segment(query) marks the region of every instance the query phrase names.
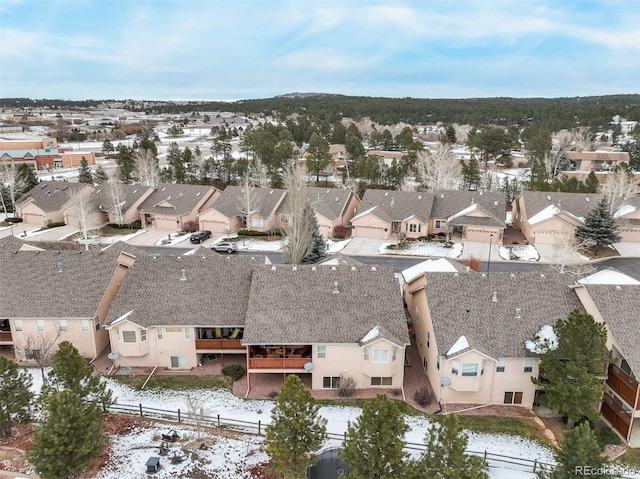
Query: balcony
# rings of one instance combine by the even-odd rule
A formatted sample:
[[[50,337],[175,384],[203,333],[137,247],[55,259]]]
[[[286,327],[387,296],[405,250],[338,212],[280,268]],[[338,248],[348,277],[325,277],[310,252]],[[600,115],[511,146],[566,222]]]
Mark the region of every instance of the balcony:
[[[12,334],[11,331],[0,331],[0,344],[6,345],[10,345],[13,344]]]
[[[640,409],[640,399],[637,401],[639,383],[617,366],[612,363],[609,368],[607,383],[608,386],[624,399],[626,403],[632,406],[635,404],[635,409]]]
[[[311,358],[296,358],[286,357],[282,358],[278,357],[260,358],[253,357],[249,359],[249,369],[272,369],[289,370],[293,369],[300,370],[304,370],[304,364],[311,362]]]
[[[249,360],[249,369],[276,370],[284,370],[282,371],[293,370],[304,371],[304,365],[312,361],[311,354],[311,345],[306,346],[284,346],[276,347],[272,346],[252,347]]]
[[[195,339],[195,345],[196,351],[209,350],[244,350],[245,348],[241,343],[241,339],[228,339],[223,338],[219,339]]]
[[[615,403],[612,397],[607,394],[604,394],[601,410],[602,416],[625,438],[627,438],[631,422],[631,415],[623,410],[619,405]]]

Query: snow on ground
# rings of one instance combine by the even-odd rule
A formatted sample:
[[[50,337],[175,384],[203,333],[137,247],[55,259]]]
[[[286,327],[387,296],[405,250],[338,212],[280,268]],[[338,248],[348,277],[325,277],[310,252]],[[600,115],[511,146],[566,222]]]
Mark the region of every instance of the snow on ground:
[[[460,256],[462,252],[462,244],[458,243],[452,243],[452,246],[448,248],[444,247],[444,243],[432,242],[424,242],[419,241],[415,242],[409,243],[407,248],[392,250],[386,248],[390,245],[395,245],[395,243],[383,243],[378,250],[378,254],[397,255],[425,256],[436,257],[445,257],[456,258]]]
[[[509,260],[516,259],[514,260],[529,261],[537,261],[540,259],[540,255],[533,245],[522,245],[524,246],[506,247],[501,246],[499,249],[499,254],[502,259]]]
[[[327,252],[330,253],[335,253],[340,251],[346,247],[351,241],[351,238],[343,240],[329,240],[331,239],[326,240],[327,248]]]
[[[213,242],[212,245],[222,241],[227,241],[228,238],[234,238],[232,239],[241,238],[236,240],[238,250],[249,251],[279,251],[285,246],[286,242],[285,240],[278,240],[270,241],[255,239],[252,237],[241,237],[233,234],[219,239]]]
[[[155,244],[156,246],[163,245],[175,245],[180,243],[186,240],[190,237],[190,233],[182,234],[177,233],[175,234],[169,234],[168,237],[157,241]]]

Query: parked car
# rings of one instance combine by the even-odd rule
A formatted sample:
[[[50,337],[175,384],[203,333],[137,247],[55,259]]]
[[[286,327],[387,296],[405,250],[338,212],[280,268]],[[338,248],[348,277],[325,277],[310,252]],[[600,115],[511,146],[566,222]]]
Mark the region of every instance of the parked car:
[[[211,250],[218,252],[225,252],[229,254],[233,253],[233,252],[237,251],[237,243],[233,242],[225,241],[217,243],[211,246]]]
[[[207,239],[211,238],[212,234],[211,231],[205,230],[200,230],[202,231],[197,231],[191,234],[190,238],[190,242],[192,243],[196,243],[200,244],[201,243]]]

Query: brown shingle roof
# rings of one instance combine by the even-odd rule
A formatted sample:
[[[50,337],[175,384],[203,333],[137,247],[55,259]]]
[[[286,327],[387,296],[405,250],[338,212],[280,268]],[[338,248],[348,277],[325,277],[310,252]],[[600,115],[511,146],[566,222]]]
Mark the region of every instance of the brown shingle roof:
[[[60,210],[66,203],[70,201],[70,196],[85,188],[93,188],[92,186],[82,183],[58,182],[53,181],[40,183],[33,188],[17,201],[17,206],[31,198],[34,204],[43,211],[47,212]]]
[[[550,206],[556,206],[560,211],[565,211],[578,218],[585,218],[589,212],[601,199],[603,195],[597,194],[550,192],[525,191],[522,193],[526,210],[527,218],[531,218],[538,213]]]
[[[332,221],[338,219],[343,213],[346,205],[353,193],[348,189],[334,188],[306,187],[307,200],[315,213],[319,214]],[[283,201],[277,211],[280,214],[288,214],[290,211],[290,206],[288,201]]]
[[[640,285],[594,285],[585,285],[589,294],[612,334],[621,349],[621,352],[636,376],[640,378],[640,320],[637,315],[640,308]]]
[[[229,218],[243,215],[242,211],[246,206],[244,187],[240,186],[227,186],[213,204],[212,208]],[[252,188],[251,194],[253,206],[256,210],[256,214],[264,218],[268,217],[282,202],[286,190],[263,188]]]
[[[147,213],[165,213],[169,212],[175,215],[181,215],[191,212],[203,198],[208,197],[216,190],[210,186],[179,184],[159,184],[155,191],[145,200],[141,203],[140,210]],[[171,205],[167,207],[158,205],[165,203]]]
[[[525,340],[532,340],[542,325],[553,325],[559,318],[566,318],[573,309],[584,310],[574,291],[569,286],[571,281],[568,275],[528,273],[492,273],[488,275],[471,272],[462,274],[452,273],[425,273],[427,280],[425,291],[432,321],[439,354],[444,355],[462,335],[466,336],[470,346],[494,358],[503,357],[523,357],[532,355],[524,346]],[[497,299],[496,303],[492,299],[495,291]],[[520,318],[515,317],[519,308]]]
[[[434,200],[433,194],[425,192],[408,192],[393,190],[389,190],[367,189],[364,194],[358,215],[375,207],[371,213],[383,220],[388,222],[401,221],[413,216],[425,224],[430,217]]]
[[[496,192],[445,190],[438,190],[434,192],[434,199],[431,217],[437,219],[447,219],[474,205],[480,211],[489,216],[485,218],[464,215],[456,217],[452,223],[457,224],[481,225],[486,226],[505,226],[506,208],[506,197],[504,193]]]
[[[286,265],[258,270],[254,273],[249,300],[244,338],[245,344],[280,344],[357,343],[376,325],[384,329],[387,339],[402,345],[409,342],[403,305],[397,280],[390,267],[310,266],[296,266]],[[335,282],[339,292],[334,294]]]
[[[136,185],[120,184],[119,187],[121,191],[121,201],[123,201],[122,212],[126,211],[131,207],[143,196],[151,189],[151,187]],[[104,184],[97,187],[90,197],[91,202],[101,211],[109,211],[113,209],[113,201],[109,186],[110,185]]]

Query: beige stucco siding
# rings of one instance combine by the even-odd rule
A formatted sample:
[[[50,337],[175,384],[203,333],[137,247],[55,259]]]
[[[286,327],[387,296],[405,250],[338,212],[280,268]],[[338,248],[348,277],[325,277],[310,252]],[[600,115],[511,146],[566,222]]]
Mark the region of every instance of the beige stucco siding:
[[[373,215],[367,215],[352,221],[353,230],[352,231],[352,236],[356,237],[380,239],[389,239],[391,232],[391,225]]]
[[[51,223],[60,223],[65,221],[61,211],[55,211],[45,212],[33,203],[27,203],[26,205],[16,208],[17,212],[17,216],[22,217],[24,222],[40,226],[45,226]]]
[[[242,225],[242,219],[238,216],[229,218],[214,209],[210,209],[199,215],[199,228],[202,230],[207,230],[216,233],[226,234],[235,233],[241,229]]]

